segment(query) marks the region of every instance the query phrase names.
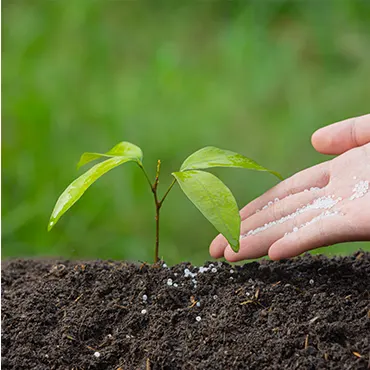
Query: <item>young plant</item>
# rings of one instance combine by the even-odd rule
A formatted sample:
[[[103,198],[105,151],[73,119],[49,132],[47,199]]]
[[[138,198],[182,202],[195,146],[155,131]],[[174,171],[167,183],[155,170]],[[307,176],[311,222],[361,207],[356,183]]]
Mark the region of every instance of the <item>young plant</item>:
[[[155,178],[152,183],[142,163],[143,157],[142,150],[137,146],[128,142],[121,142],[106,153],[83,153],[77,166],[80,167],[98,159],[105,160],[95,165],[82,175],[71,183],[61,195],[57,201],[49,221],[48,230],[50,231],[61,217],[65,213],[77,202],[88,188],[98,179],[107,172],[120,165],[131,161],[136,163],[143,172],[154,196],[156,228],[155,251],[154,261],[158,263],[159,249],[159,232],[160,210],[166,198],[176,181],[185,194],[200,211],[227,240],[234,251],[239,251],[240,225],[241,221],[236,201],[229,188],[214,175],[202,170],[207,168],[220,167],[229,167],[250,169],[260,171],[267,171],[282,179],[280,174],[262,167],[254,161],[240,154],[210,146],[199,150],[188,157],[183,163],[179,171],[171,173],[174,178],[171,184],[160,200],[158,193],[158,188],[161,163],[158,159]]]

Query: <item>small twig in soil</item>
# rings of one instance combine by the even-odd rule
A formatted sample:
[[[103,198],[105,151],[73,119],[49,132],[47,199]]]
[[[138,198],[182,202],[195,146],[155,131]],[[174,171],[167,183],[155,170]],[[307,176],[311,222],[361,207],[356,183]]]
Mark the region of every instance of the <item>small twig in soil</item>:
[[[252,304],[253,302],[253,304],[258,305],[265,309],[267,308],[264,305],[254,298],[255,299],[250,299],[246,301],[241,302],[240,305]]]
[[[260,291],[260,287],[259,289],[258,287],[255,293],[255,299],[258,300],[259,295]]]
[[[84,272],[86,268],[86,265],[82,264],[77,264],[76,266],[75,264],[74,270],[76,271],[80,268],[82,272]]]
[[[308,347],[308,342],[309,336],[307,333],[305,340],[304,349],[307,349]]]
[[[77,303],[83,295],[83,293],[75,299],[74,302]]]
[[[242,291],[243,287],[240,288],[235,291],[235,294],[237,294]]]
[[[192,308],[196,305],[198,301],[196,300],[195,300],[194,296],[191,296],[190,298],[191,304],[192,305],[188,306],[188,308]]]
[[[95,349],[87,345],[85,345],[85,347],[92,351],[96,352],[98,350],[96,349]]]
[[[364,255],[364,253],[362,252],[360,253],[356,256],[356,260],[357,260],[361,259]]]
[[[116,304],[114,307],[120,308],[123,309],[127,309],[125,310],[129,309],[129,307]]]

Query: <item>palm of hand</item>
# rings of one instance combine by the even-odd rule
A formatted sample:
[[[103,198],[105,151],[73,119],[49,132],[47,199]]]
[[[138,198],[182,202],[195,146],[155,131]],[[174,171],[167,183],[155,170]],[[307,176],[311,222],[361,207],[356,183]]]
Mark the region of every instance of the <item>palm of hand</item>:
[[[340,242],[366,240],[370,240],[370,191],[369,187],[370,173],[370,143],[350,150],[333,159],[298,173],[274,187],[242,209],[241,240],[240,249],[237,254],[228,246],[226,240],[220,235],[211,243],[210,252],[213,257],[218,258],[223,256],[231,262],[245,259],[262,257],[267,254],[273,259],[287,258],[295,256],[308,250]]]

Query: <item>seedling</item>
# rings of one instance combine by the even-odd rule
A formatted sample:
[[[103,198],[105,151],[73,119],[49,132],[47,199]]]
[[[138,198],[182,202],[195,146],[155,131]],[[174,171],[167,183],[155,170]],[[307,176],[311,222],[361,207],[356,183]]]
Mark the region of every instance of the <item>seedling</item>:
[[[161,163],[158,159],[154,182],[152,183],[142,163],[143,157],[142,150],[134,144],[127,142],[121,142],[106,153],[83,153],[77,166],[80,167],[98,159],[105,160],[95,165],[82,175],[71,183],[61,195],[57,201],[49,221],[48,230],[50,231],[61,217],[65,213],[75,204],[92,184],[103,175],[114,168],[127,162],[135,162],[143,172],[146,179],[154,196],[156,229],[155,252],[154,261],[158,263],[159,247],[160,211],[163,203],[174,185],[176,181],[185,194],[200,211],[227,240],[234,251],[239,251],[240,227],[241,221],[236,200],[227,186],[213,174],[203,171],[203,169],[217,167],[229,167],[250,169],[260,171],[267,171],[282,179],[281,175],[276,172],[267,169],[261,166],[254,161],[240,154],[214,147],[206,147],[195,152],[184,161],[179,171],[172,173],[174,179],[160,200],[158,193],[158,188]]]

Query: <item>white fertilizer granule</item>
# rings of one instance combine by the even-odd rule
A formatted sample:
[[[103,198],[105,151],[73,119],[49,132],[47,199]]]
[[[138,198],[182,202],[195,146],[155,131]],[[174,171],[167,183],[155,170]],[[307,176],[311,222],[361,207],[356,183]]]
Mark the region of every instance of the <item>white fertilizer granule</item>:
[[[251,235],[255,235],[272,227],[276,225],[284,223],[295,218],[299,215],[306,212],[311,210],[322,209],[330,209],[334,207],[338,202],[342,200],[340,197],[336,199],[331,195],[327,196],[323,196],[314,200],[313,202],[307,205],[297,209],[294,213],[290,214],[279,219],[275,221],[270,222],[253,230],[248,231],[248,233],[241,235],[239,239],[243,239],[246,237]],[[313,191],[321,188],[312,188],[308,191]],[[293,231],[299,231],[298,230]]]
[[[141,314],[145,315],[147,312],[146,308],[145,310],[144,308],[141,312]]]
[[[354,187],[352,191],[353,193],[351,197],[348,199],[352,200],[360,198],[364,196],[369,190],[369,181],[359,181]]]
[[[198,275],[196,274],[198,273],[194,273],[190,271],[190,270],[186,268],[185,270],[184,268],[184,275],[185,277],[189,277],[193,278]]]
[[[147,301],[148,297],[145,293],[142,297],[143,301]]]
[[[196,319],[197,322],[200,322],[201,321],[201,317],[199,316],[197,316]]]
[[[97,358],[101,357],[100,356],[100,352],[94,352],[94,356]]]
[[[259,211],[267,209],[270,207],[275,203],[279,202],[280,200],[280,199],[276,197],[273,201],[270,201],[264,206],[260,209],[258,209],[254,212],[256,213],[261,212]],[[312,187],[309,189],[305,189],[304,191],[305,193],[309,192],[313,192],[322,190],[322,188],[318,187]],[[290,194],[285,197],[281,199],[284,199],[289,198],[295,194]]]
[[[167,285],[170,286],[174,285],[173,284],[173,281],[170,277],[167,281]]]
[[[325,218],[338,215],[343,215],[338,211],[334,211],[326,210],[319,215],[315,217],[309,221],[303,224],[302,224],[298,227],[294,227],[292,231],[293,232],[287,232],[283,235],[286,236],[293,233],[298,231],[304,227],[308,226]]]

